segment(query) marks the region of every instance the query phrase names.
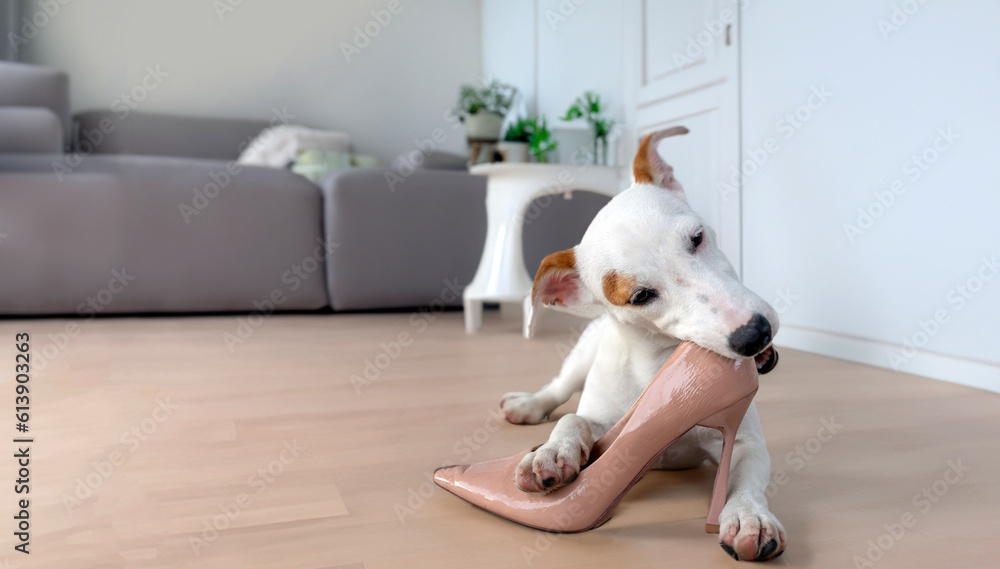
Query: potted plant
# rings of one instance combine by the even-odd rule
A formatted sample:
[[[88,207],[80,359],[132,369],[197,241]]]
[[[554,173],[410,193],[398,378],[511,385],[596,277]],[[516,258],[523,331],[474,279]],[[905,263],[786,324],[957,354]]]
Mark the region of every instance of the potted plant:
[[[516,90],[513,86],[494,80],[479,87],[465,85],[461,87],[458,108],[457,110],[465,127],[467,138],[474,142],[496,142],[500,137],[503,120],[512,105]]]
[[[558,143],[552,139],[552,135],[547,126],[546,120],[543,116],[540,120],[533,121],[531,134],[529,140],[529,150],[538,163],[548,163],[548,154],[556,148]]]
[[[535,124],[534,119],[524,118],[519,118],[509,125],[504,137],[503,141],[498,144],[498,151],[503,155],[506,162],[515,163],[522,163],[528,161],[528,153],[529,145]]]
[[[568,121],[583,118],[589,123],[594,134],[593,151],[593,163],[607,165],[608,143],[608,138],[616,121],[602,115],[602,105],[599,95],[589,90],[574,101],[561,120]]]

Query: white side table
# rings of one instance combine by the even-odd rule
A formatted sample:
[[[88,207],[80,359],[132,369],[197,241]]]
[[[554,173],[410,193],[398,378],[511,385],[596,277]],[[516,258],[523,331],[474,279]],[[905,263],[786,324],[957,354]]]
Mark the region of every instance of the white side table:
[[[569,164],[498,163],[473,166],[470,170],[472,174],[488,176],[486,201],[488,222],[487,237],[482,256],[473,281],[464,290],[463,297],[466,332],[472,333],[482,327],[483,302],[514,302],[523,303],[530,293],[534,279],[525,271],[522,244],[522,232],[525,213],[534,200],[545,195],[561,194],[574,190],[584,190],[611,196],[617,195],[624,187],[620,168],[600,166],[581,166]]]

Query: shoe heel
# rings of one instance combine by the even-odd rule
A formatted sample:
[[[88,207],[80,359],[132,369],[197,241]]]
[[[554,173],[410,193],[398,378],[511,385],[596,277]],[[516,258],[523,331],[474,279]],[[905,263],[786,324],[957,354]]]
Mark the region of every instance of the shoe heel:
[[[738,428],[756,392],[755,392],[727,408],[720,411],[699,422],[700,426],[719,429],[723,435],[723,448],[719,463],[705,528],[706,533],[719,533],[719,517],[726,502],[732,453]]]

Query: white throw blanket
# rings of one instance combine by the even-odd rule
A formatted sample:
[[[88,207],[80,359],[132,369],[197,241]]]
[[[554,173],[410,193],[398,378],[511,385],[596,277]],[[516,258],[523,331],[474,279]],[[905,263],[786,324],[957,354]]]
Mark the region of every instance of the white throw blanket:
[[[263,130],[240,155],[237,161],[240,164],[284,168],[293,161],[300,150],[307,149],[317,149],[329,151],[348,153],[350,148],[349,134],[343,132],[319,130],[295,125],[280,125]]]

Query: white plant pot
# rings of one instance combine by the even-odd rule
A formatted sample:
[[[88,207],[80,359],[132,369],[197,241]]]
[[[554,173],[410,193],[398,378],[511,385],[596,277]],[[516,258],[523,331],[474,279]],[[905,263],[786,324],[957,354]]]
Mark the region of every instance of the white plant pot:
[[[499,140],[503,121],[503,116],[497,113],[489,112],[481,112],[474,114],[465,116],[463,120],[467,138],[470,140],[484,142],[494,142]]]
[[[501,141],[497,147],[499,152],[503,155],[506,162],[511,163],[524,163],[528,162],[528,144],[523,142]]]

